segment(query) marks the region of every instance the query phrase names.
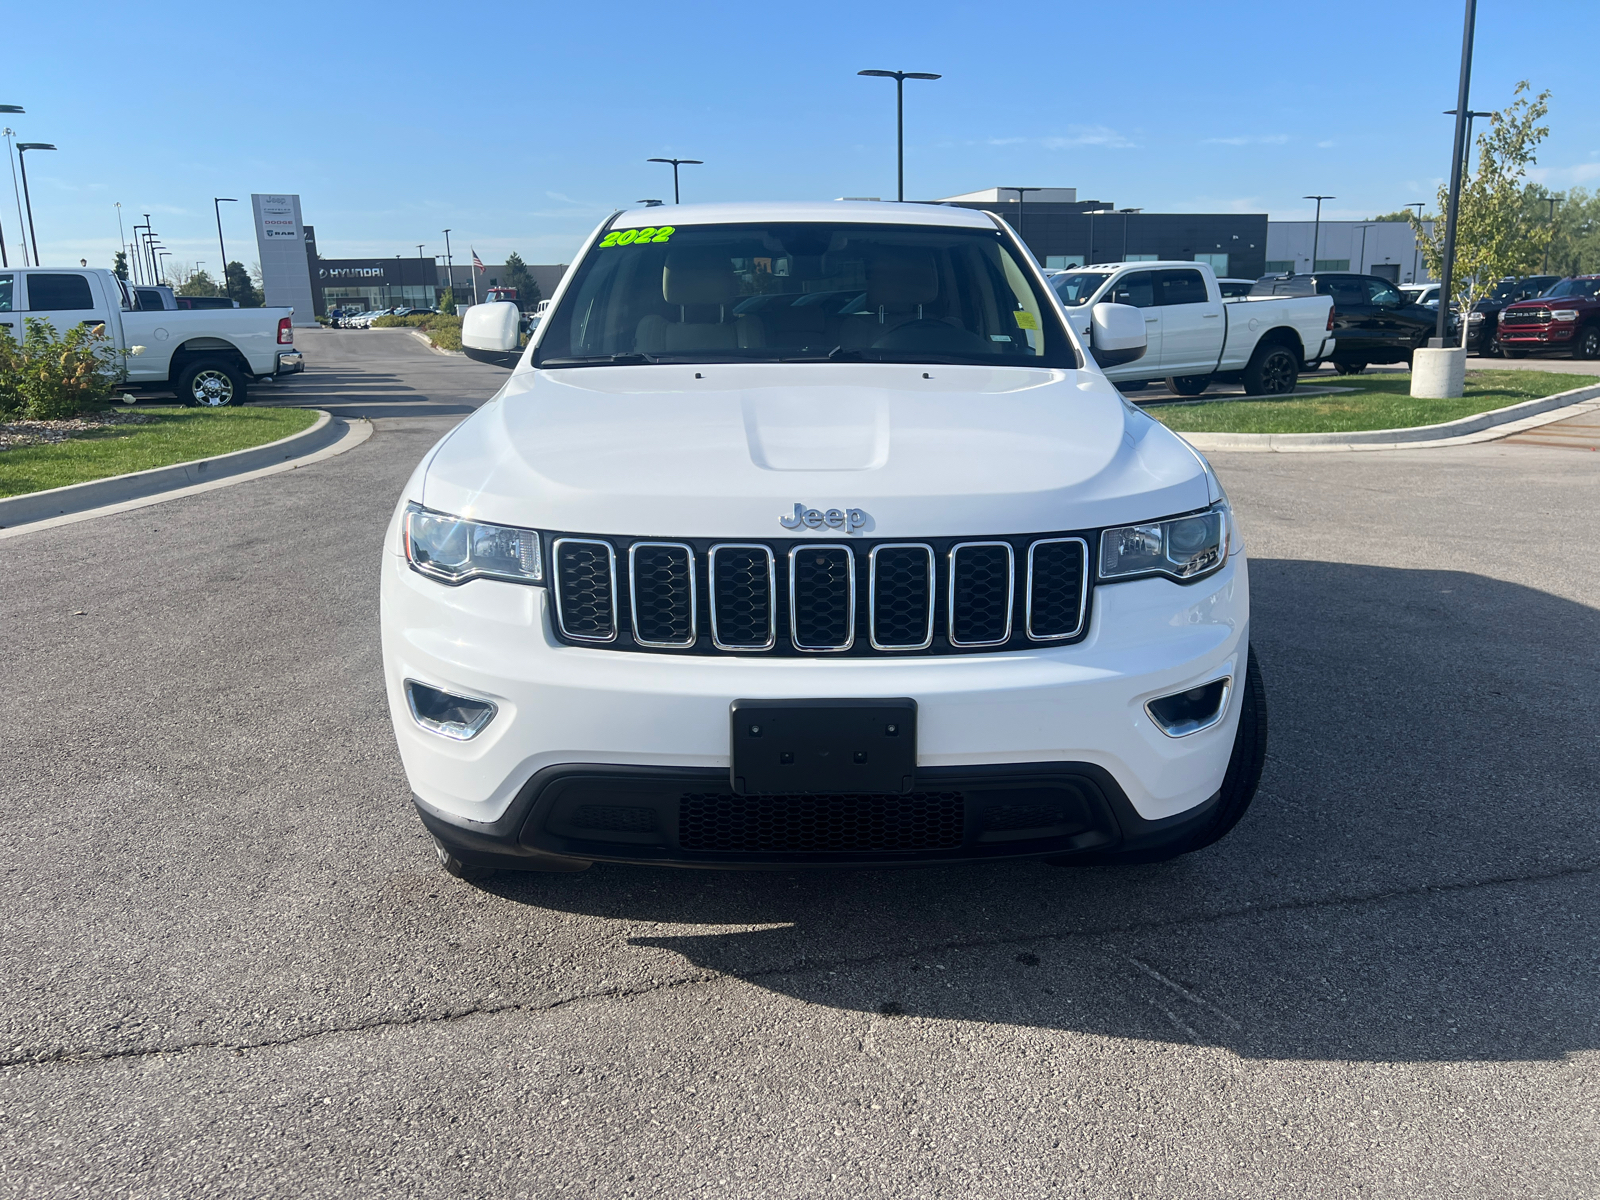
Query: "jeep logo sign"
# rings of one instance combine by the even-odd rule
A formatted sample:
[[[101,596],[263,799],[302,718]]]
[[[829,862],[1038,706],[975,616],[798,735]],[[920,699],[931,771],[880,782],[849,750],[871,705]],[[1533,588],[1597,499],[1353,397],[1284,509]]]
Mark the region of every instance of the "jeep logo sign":
[[[804,527],[812,529],[831,528],[854,532],[864,528],[867,522],[867,514],[860,508],[832,508],[825,510],[804,507],[801,503],[795,503],[792,514],[779,517],[781,526],[792,530]]]

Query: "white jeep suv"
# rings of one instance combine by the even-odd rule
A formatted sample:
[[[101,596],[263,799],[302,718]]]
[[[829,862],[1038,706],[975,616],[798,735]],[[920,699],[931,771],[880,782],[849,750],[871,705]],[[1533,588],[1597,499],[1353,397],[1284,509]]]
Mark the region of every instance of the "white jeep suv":
[[[1154,861],[1210,844],[1234,826],[1253,797],[1266,749],[1266,701],[1250,648],[1246,555],[1225,494],[1203,457],[1123,399],[1096,365],[1130,361],[1144,350],[1143,313],[1117,304],[1097,305],[1089,346],[1074,335],[1027,248],[992,214],[915,203],[713,204],[615,214],[589,239],[504,388],[430,450],[407,484],[388,533],[382,565],[382,643],[393,724],[417,808],[447,870],[578,870],[595,861],[726,867],[909,863],[1031,856],[1058,862]]]

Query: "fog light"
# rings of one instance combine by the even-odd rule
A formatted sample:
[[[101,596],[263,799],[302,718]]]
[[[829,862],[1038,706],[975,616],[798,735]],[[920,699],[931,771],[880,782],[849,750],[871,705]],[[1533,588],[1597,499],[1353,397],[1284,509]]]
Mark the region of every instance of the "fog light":
[[[1206,684],[1146,702],[1145,709],[1149,716],[1166,735],[1176,738],[1191,735],[1216,725],[1225,715],[1231,688],[1231,677],[1225,677]]]
[[[453,740],[464,741],[471,740],[489,724],[497,713],[497,706],[492,702],[453,694],[407,679],[404,684],[410,713],[421,728]]]

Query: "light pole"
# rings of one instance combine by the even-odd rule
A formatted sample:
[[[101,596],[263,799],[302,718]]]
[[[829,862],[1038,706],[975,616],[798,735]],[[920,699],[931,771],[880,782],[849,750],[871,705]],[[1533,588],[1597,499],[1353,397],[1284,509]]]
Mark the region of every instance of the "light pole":
[[[135,235],[134,242],[129,244],[132,277],[135,284],[143,283],[142,242],[141,225],[136,223],[132,228]]]
[[[1465,155],[1470,154],[1472,143],[1472,123],[1474,118],[1485,118],[1495,116],[1493,112],[1481,112],[1469,110],[1466,115],[1466,136],[1464,144],[1463,163],[1463,170],[1470,169]],[[1443,115],[1456,115],[1456,110],[1445,110]]]
[[[897,97],[897,201],[904,202],[903,110],[903,84],[906,79],[937,80],[942,76],[934,73],[895,71],[872,69],[858,71],[859,76],[892,78],[896,81]]]
[[[1317,270],[1317,252],[1319,248],[1320,222],[1320,207],[1323,200],[1337,198],[1329,195],[1310,195],[1302,197],[1316,200],[1316,214],[1314,226],[1313,254],[1311,258],[1311,273],[1315,274]]]
[[[3,233],[3,228],[0,228],[0,266],[9,267]],[[13,114],[18,114],[26,112],[21,106],[11,105],[0,105],[0,113]],[[26,242],[24,238],[24,249],[26,257]],[[8,128],[5,133],[11,133]]]
[[[1471,65],[1475,27],[1476,0],[1466,0],[1463,35],[1454,138],[1441,272],[1441,287],[1436,326],[1436,346],[1443,348],[1447,334],[1454,265],[1455,243],[1464,160],[1466,150],[1465,135],[1470,111],[1469,102]],[[1463,313],[1462,327],[1464,336],[1467,324]]]
[[[1085,266],[1092,265],[1095,260],[1093,254],[1093,238],[1095,223],[1094,218],[1098,215],[1107,215],[1114,214],[1116,210],[1111,209],[1088,210],[1086,214],[1089,218],[1089,232]]]
[[[1358,260],[1358,273],[1365,274],[1365,243],[1368,230],[1374,226],[1370,224],[1364,224],[1360,226],[1362,234],[1360,253]]]
[[[1142,212],[1142,208],[1126,208],[1118,210],[1124,216],[1121,261],[1127,261],[1128,224],[1130,215]]]
[[[124,270],[128,269],[127,245],[122,217],[120,202],[115,202],[119,224],[119,242],[123,256],[124,262]]]
[[[417,247],[419,259],[419,278],[421,281],[422,297],[425,301],[427,288],[425,259],[422,252],[425,244],[418,244]],[[422,304],[417,307],[423,307]]]
[[[53,151],[57,148],[53,144],[39,143],[18,143],[16,147],[21,168],[24,201],[27,211],[29,236],[33,246],[34,266],[42,265],[39,254],[31,209],[31,202],[26,175],[25,160],[25,152],[29,150],[40,150]]]
[[[1003,187],[996,189],[1015,191],[1018,195],[1019,210],[1018,215],[1017,232],[1019,239],[1026,243],[1023,233],[1023,206],[1025,199],[1025,193],[1029,192],[1045,190],[1039,187]]]
[[[1550,206],[1549,211],[1548,222],[1552,228],[1552,239],[1553,235],[1554,214],[1556,206],[1563,201],[1564,197],[1550,196],[1542,198]],[[1548,274],[1549,249],[1551,238],[1547,238],[1541,274]]]
[[[1414,285],[1417,281],[1418,265],[1418,259],[1420,248],[1420,226],[1425,206],[1425,202],[1412,202],[1404,206],[1408,208],[1416,207],[1419,226],[1419,232],[1414,238],[1414,254],[1413,269],[1411,281]]]
[[[214,198],[214,210],[216,218],[219,241],[219,248],[222,257],[223,291],[224,297],[231,299],[231,287],[228,280],[227,259],[220,217],[220,202],[239,202],[233,198]]]
[[[145,243],[151,269],[150,278],[151,283],[156,282],[154,274],[154,252],[147,247],[154,241],[154,236],[150,221],[151,214],[144,214],[145,222],[143,227],[145,231]]]
[[[648,159],[647,162],[669,163],[673,166],[674,184],[674,205],[681,203],[679,189],[679,165],[703,165],[703,160],[695,160],[657,157]]]
[[[442,231],[446,241],[447,275],[447,288],[453,292],[453,262],[450,249],[449,235],[451,231],[449,228]]]
[[[166,279],[164,270],[165,266],[164,262],[159,262],[159,260],[172,256],[170,251],[163,249],[158,251],[158,263],[159,268],[158,273],[162,283],[166,285]]]

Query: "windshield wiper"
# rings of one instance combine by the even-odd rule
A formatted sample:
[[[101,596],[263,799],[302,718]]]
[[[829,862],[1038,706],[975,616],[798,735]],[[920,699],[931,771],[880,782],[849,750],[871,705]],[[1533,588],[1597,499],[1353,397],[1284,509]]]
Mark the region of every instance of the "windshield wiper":
[[[785,363],[822,362],[833,361],[863,361],[863,352],[858,349],[847,349],[841,346],[836,346],[825,355],[788,356],[780,357],[776,360]]]
[[[540,367],[596,366],[611,365],[631,365],[647,363],[658,363],[663,360],[655,356],[637,352],[606,355],[542,358],[536,365]]]

